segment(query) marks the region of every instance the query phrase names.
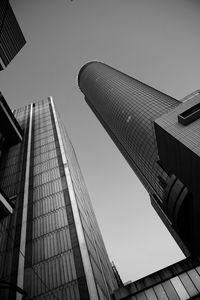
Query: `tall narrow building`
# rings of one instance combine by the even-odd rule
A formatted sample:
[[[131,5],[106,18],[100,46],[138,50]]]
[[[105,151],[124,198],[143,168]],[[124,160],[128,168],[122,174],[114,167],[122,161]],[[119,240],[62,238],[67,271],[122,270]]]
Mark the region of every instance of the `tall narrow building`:
[[[150,195],[151,203],[187,257],[191,254],[200,256],[200,203],[199,199],[200,191],[199,178],[198,174],[200,169],[200,148],[199,144],[200,120],[200,99],[199,92],[194,93],[183,103],[133,78],[102,63],[93,61],[83,66],[79,73],[78,82],[81,90],[85,96],[86,101],[130,165]]]
[[[9,0],[1,0],[0,3],[0,70],[4,69],[12,60],[22,48],[25,44],[26,42],[17,20],[12,9],[11,5],[9,4]]]
[[[0,188],[8,200],[9,205],[7,211],[3,201],[1,207],[0,232],[1,236],[0,251],[0,299],[22,299],[23,294],[29,299],[53,299],[84,300],[89,299],[93,300],[110,299],[110,295],[117,286],[116,280],[103,241],[89,197],[73,147],[56,110],[53,100],[50,96],[48,99],[14,110],[13,115],[3,100],[4,106],[2,113],[8,120],[13,120],[14,126],[20,132],[20,136],[12,129],[15,140],[10,134],[10,128],[3,134],[14,142],[3,144],[0,165]]]

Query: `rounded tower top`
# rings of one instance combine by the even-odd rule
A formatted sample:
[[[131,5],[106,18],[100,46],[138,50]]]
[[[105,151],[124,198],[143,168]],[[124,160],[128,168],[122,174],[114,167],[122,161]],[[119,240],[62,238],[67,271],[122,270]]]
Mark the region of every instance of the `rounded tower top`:
[[[90,61],[86,63],[81,67],[81,68],[78,74],[78,85],[80,88],[80,78],[82,73],[88,65],[92,64],[93,63],[102,63],[98,61]]]
[[[158,195],[161,200],[162,198],[163,189],[160,185],[159,178],[164,172],[157,163],[158,158],[154,131],[153,126],[153,121],[176,106],[181,103],[173,98],[109,66],[104,63],[92,61],[84,65],[79,72],[78,81],[79,87],[85,97],[86,102],[88,104],[120,150],[144,185],[149,193]]]

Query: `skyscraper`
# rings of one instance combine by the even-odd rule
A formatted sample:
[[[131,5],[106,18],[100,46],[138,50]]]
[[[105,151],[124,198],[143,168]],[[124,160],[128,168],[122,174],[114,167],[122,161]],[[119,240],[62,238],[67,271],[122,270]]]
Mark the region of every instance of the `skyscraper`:
[[[1,0],[0,7],[0,70],[4,69],[11,61],[26,43],[25,39],[17,21],[17,20],[9,3],[9,0]]]
[[[4,109],[4,113],[10,117],[23,136],[21,140],[17,139],[11,144],[2,147],[2,152],[0,168],[0,188],[6,196],[13,209],[1,215],[0,226],[1,239],[0,248],[0,299],[21,299],[23,294],[28,296],[28,299],[67,299],[71,300],[86,299],[110,299],[110,295],[117,285],[113,271],[102,238],[89,197],[73,147],[56,110],[53,100],[50,96],[48,99],[37,102],[15,110],[12,115],[11,111]],[[9,138],[9,129],[6,134]]]
[[[85,96],[86,101],[128,162],[148,192],[153,206],[183,251],[186,256],[192,255],[200,255],[200,206],[199,202],[200,186],[198,182],[199,159],[199,131],[200,125],[199,121],[200,101],[199,92],[192,95],[190,100],[183,103],[154,89],[147,85],[102,63],[96,62],[90,62],[82,67],[79,73],[78,82],[81,90]]]

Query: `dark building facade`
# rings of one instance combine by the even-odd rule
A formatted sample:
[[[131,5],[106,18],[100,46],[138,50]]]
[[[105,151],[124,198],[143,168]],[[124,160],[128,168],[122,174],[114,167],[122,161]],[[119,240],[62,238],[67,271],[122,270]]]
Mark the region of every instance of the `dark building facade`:
[[[81,90],[85,96],[86,101],[115,143],[130,165],[148,192],[153,206],[166,226],[177,242],[187,257],[191,255],[200,256],[200,204],[199,200],[200,188],[198,172],[200,160],[199,156],[200,100],[199,90],[184,98],[183,103],[135,79],[100,62],[90,62],[82,67],[79,73],[78,82]]]
[[[18,143],[22,141],[22,131],[20,127],[14,117],[11,111],[1,93],[0,94],[0,121],[1,119],[0,126],[0,160],[2,159],[3,151],[5,151],[5,149],[9,149],[9,147],[13,146]],[[4,192],[0,188],[0,219],[1,219],[5,217],[11,213],[13,213],[13,205],[12,203]]]
[[[12,210],[1,215],[0,226],[0,299],[22,299],[22,294],[29,299],[61,299],[76,300],[89,299],[93,300],[110,299],[110,295],[117,286],[117,282],[108,257],[89,197],[73,147],[56,110],[53,100],[50,96],[48,99],[14,110],[13,115],[9,109],[10,120],[14,120],[15,126],[23,136],[11,138],[14,142],[7,147],[3,146],[0,164],[0,187],[11,205]],[[10,129],[4,135],[9,136]]]
[[[156,272],[149,275],[134,282],[128,284],[115,291],[113,295],[113,300],[123,300],[127,299],[132,300],[175,300],[200,299],[200,263],[199,259],[195,259],[190,257]]]
[[[17,54],[25,44],[26,42],[13,11],[10,5],[8,0],[1,0],[0,7],[0,70],[4,69],[11,61]]]

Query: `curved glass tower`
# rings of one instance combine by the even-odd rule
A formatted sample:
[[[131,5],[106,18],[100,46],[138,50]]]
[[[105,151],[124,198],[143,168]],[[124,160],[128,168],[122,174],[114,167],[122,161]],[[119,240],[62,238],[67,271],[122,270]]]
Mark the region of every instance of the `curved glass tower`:
[[[80,89],[84,93],[86,101],[110,135],[115,143],[127,160],[149,193],[154,194],[162,201],[163,188],[159,181],[160,176],[166,178],[167,174],[163,170],[157,163],[158,159],[156,143],[153,127],[153,121],[176,106],[180,104],[180,102],[171,97],[164,94],[145,84],[102,63],[96,62],[90,62],[83,67],[80,71],[78,80]]]
[[[199,240],[200,236],[200,223],[200,207],[199,200],[200,189],[197,181],[199,170],[200,159],[199,155],[200,151],[199,143],[200,101],[199,91],[194,93],[183,102],[177,100],[101,62],[92,61],[81,67],[78,78],[78,84],[85,97],[86,101],[128,162],[150,195],[151,203],[186,256],[193,254],[200,254]]]

